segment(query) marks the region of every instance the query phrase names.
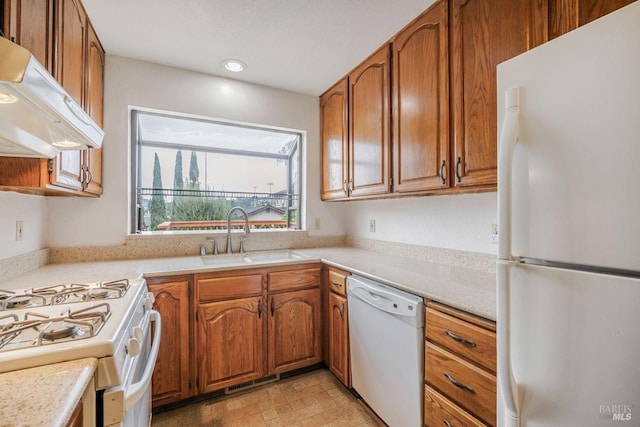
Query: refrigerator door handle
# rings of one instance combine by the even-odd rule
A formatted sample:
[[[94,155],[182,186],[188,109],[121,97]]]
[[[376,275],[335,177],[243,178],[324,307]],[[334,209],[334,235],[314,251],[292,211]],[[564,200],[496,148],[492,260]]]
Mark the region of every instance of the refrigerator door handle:
[[[505,114],[501,131],[498,157],[498,220],[499,228],[498,233],[499,237],[498,246],[498,259],[509,260],[513,259],[511,251],[511,198],[512,182],[511,182],[513,155],[514,148],[518,140],[518,127],[520,108],[519,87],[515,87],[508,89],[505,93],[506,100],[505,107]]]
[[[497,374],[498,384],[501,391],[503,401],[506,414],[504,424],[498,421],[498,426],[515,427],[519,427],[519,410],[516,404],[516,399],[517,385],[513,377],[511,363],[510,334],[510,312],[509,308],[510,292],[510,269],[516,263],[513,261],[507,261],[499,260],[497,264],[497,317],[501,320],[497,322],[497,338],[498,342],[497,361]]]

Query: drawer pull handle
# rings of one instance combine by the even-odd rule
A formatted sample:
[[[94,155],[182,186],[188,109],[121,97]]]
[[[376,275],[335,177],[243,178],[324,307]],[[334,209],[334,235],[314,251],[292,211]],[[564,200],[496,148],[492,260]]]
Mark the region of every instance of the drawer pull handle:
[[[446,427],[452,427],[452,424],[448,421],[446,419],[442,421],[444,422],[442,423],[444,423]]]
[[[471,387],[461,383],[456,380],[449,374],[445,372],[444,375],[453,385],[457,387],[468,391],[475,394],[475,390]]]
[[[342,284],[337,282],[331,281],[331,284],[337,287],[342,287]]]
[[[456,341],[466,345],[470,347],[476,347],[476,343],[473,341],[462,338],[454,334],[447,330],[445,330],[444,333],[451,338]]]

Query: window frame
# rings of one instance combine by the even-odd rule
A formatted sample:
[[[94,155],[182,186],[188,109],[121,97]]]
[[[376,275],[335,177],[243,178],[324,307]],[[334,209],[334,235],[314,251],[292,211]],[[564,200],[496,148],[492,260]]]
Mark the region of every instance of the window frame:
[[[180,149],[187,151],[240,155],[288,161],[286,184],[289,191],[287,199],[287,229],[275,229],[281,232],[287,232],[304,230],[304,202],[306,198],[303,192],[305,179],[304,154],[305,132],[299,130],[214,118],[146,108],[142,107],[129,106],[130,148],[129,201],[129,235],[135,235],[146,234],[151,235],[176,234],[177,230],[167,231],[142,231],[143,216],[138,201],[141,180],[141,170],[140,163],[142,155],[142,146]],[[219,148],[211,148],[153,141],[146,141],[142,139],[138,118],[138,114],[143,114],[171,118],[178,118],[265,131],[270,131],[294,135],[298,138],[289,154],[278,154]],[[298,155],[298,182],[292,187],[293,159]],[[292,196],[297,192],[297,209],[289,209],[292,205]],[[221,233],[221,230],[200,230],[195,233]],[[296,221],[291,224],[291,214],[296,211]],[[195,231],[180,230],[184,235]],[[273,231],[271,230],[257,229],[256,231]],[[297,226],[292,229],[291,225]]]

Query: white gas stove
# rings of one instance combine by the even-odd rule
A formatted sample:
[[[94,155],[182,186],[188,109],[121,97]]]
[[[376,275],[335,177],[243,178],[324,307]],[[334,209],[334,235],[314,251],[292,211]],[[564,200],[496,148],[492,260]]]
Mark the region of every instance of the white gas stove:
[[[0,372],[4,372],[89,357],[98,358],[98,367],[95,375],[96,407],[95,423],[90,425],[106,426],[117,425],[140,425],[140,417],[147,417],[150,421],[150,381],[158,350],[161,326],[159,314],[152,309],[154,299],[147,289],[144,279],[124,280],[102,283],[62,284],[37,288],[14,290],[0,290]],[[151,322],[155,322],[153,346],[151,340]],[[135,412],[135,420],[129,415]]]

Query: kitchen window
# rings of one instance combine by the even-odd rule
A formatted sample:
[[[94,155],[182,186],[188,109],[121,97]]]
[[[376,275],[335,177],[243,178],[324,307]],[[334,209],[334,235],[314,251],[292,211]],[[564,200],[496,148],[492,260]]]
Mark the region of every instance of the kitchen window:
[[[251,229],[300,229],[301,153],[302,134],[291,131],[180,115],[132,109],[131,119],[132,141],[132,185],[131,228],[133,233],[199,230],[227,230],[227,211],[237,205],[247,210]],[[242,228],[243,221],[234,215],[231,228]]]

